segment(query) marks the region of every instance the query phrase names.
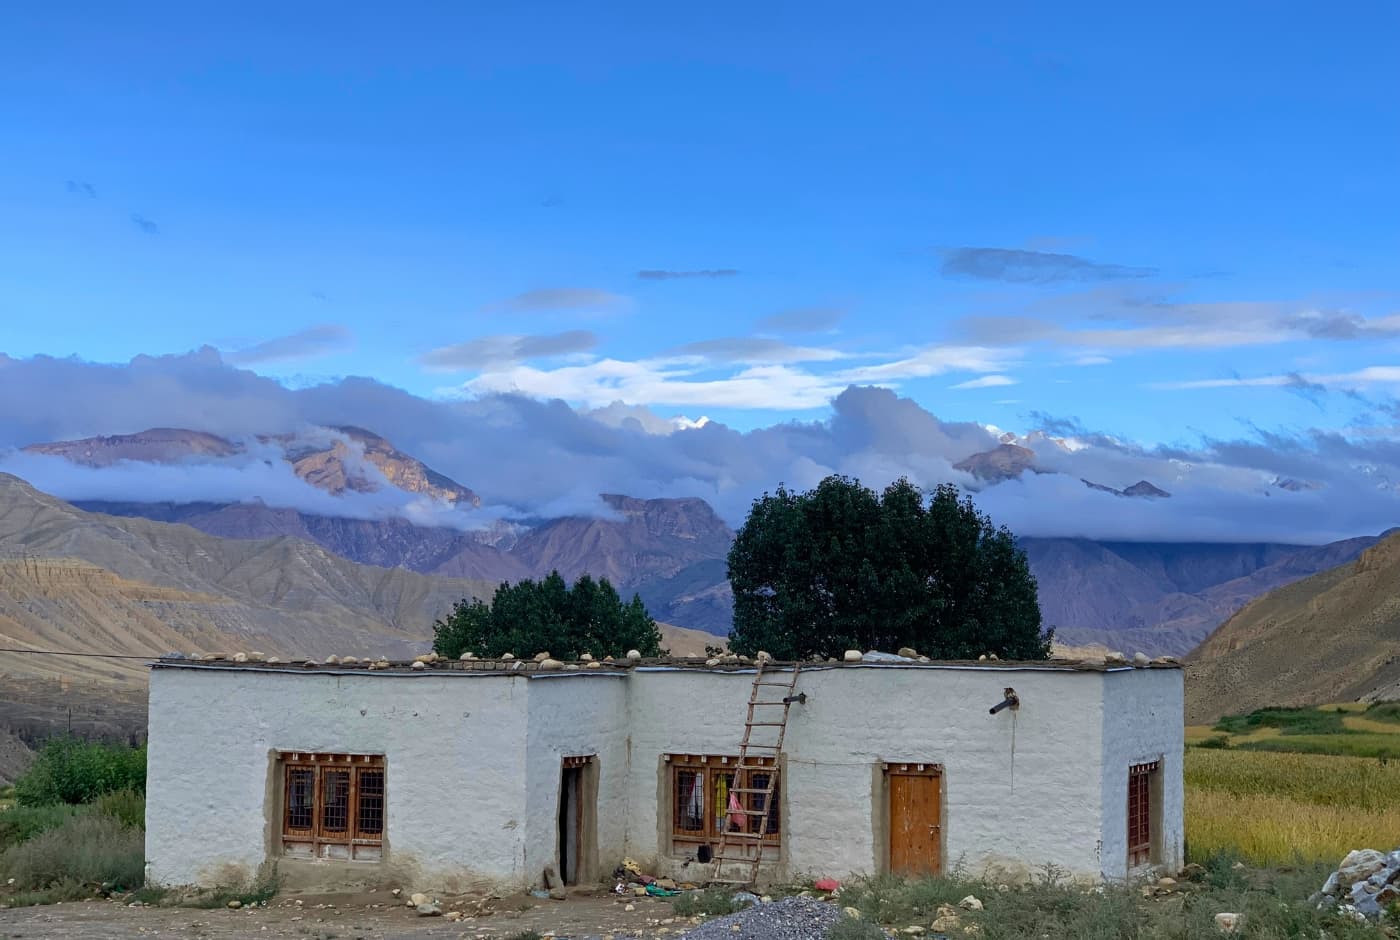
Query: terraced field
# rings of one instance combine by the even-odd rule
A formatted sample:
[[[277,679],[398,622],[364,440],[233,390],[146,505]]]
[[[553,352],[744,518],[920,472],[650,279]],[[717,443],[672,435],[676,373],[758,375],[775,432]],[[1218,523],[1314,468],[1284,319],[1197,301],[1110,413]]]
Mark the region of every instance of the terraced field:
[[[1235,852],[1260,866],[1318,861],[1334,862],[1354,847],[1392,848],[1400,843],[1400,703],[1351,704],[1302,709],[1263,709],[1244,716],[1230,716],[1213,725],[1187,728],[1186,781],[1187,850],[1193,859],[1202,860],[1218,852]]]

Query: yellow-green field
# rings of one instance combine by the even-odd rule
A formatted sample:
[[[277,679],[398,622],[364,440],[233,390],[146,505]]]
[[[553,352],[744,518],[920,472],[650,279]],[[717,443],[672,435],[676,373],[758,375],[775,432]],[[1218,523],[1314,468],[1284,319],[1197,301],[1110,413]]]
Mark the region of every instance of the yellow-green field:
[[[1217,852],[1234,852],[1257,864],[1288,863],[1298,859],[1333,863],[1355,848],[1393,849],[1400,840],[1400,760],[1348,755],[1400,739],[1400,727],[1394,722],[1357,717],[1358,707],[1328,707],[1344,716],[1336,733],[1290,734],[1278,727],[1237,727],[1236,733],[1222,734],[1222,728],[1188,727],[1187,731],[1186,768],[1186,842],[1192,859],[1203,859]],[[1224,736],[1227,747],[1199,747]]]

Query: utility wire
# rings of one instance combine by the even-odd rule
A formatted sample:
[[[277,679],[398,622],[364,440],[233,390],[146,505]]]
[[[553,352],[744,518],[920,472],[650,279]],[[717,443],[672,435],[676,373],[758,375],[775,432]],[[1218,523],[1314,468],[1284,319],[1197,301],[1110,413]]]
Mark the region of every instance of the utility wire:
[[[45,655],[96,658],[153,660],[162,658],[165,654],[149,654],[141,655],[62,651],[21,648],[8,648],[0,647],[0,653],[14,653],[36,655]]]

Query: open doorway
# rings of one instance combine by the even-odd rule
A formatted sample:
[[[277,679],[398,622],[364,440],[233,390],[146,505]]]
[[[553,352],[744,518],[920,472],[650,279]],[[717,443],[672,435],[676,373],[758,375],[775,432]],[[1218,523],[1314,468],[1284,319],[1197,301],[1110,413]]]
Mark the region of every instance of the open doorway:
[[[596,759],[594,755],[564,757],[561,775],[558,818],[558,871],[564,885],[576,885],[589,879],[592,874],[591,854],[594,841],[594,829],[593,809],[596,801]]]

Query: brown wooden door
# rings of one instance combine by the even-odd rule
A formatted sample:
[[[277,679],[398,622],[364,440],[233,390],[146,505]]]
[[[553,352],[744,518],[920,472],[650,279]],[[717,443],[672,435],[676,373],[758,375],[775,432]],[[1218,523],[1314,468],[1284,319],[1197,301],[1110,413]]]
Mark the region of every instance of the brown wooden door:
[[[889,824],[889,867],[892,872],[905,875],[938,875],[941,871],[942,850],[941,813],[941,778],[935,769],[916,769],[920,765],[893,765],[887,772],[890,819]]]

